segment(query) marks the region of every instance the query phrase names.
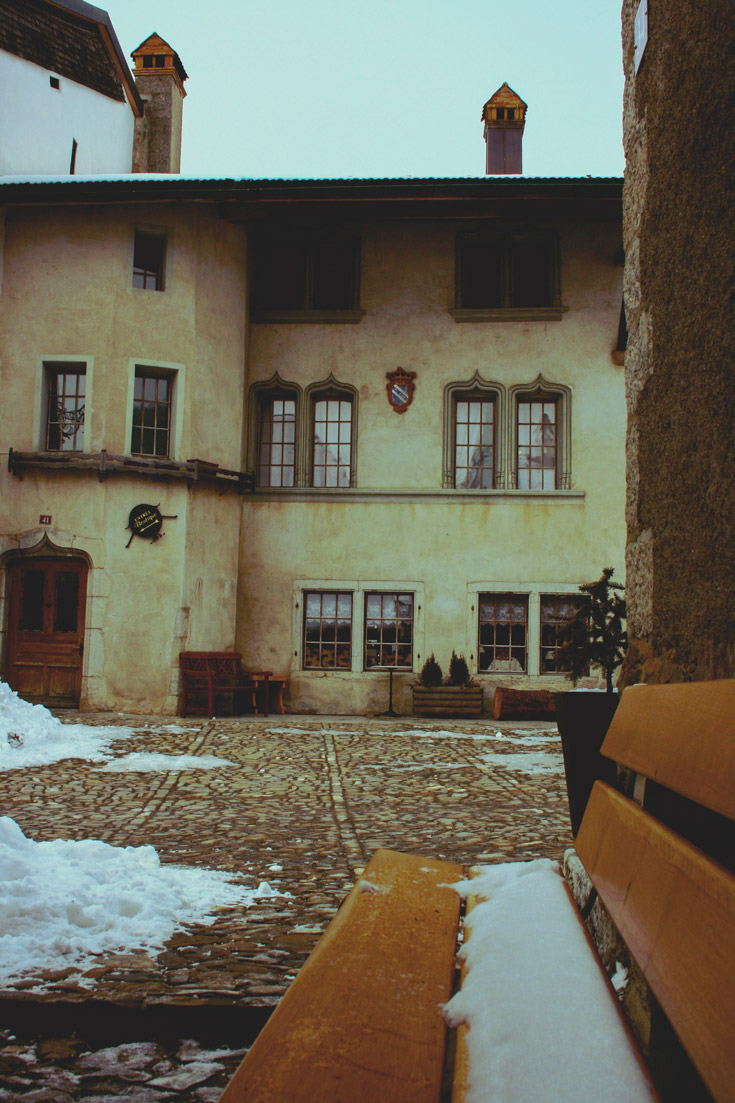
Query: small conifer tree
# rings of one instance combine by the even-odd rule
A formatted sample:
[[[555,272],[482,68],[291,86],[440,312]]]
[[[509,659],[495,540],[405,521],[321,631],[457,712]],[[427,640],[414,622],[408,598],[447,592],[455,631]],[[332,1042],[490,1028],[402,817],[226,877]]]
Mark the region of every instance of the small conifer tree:
[[[470,674],[468,665],[463,655],[457,656],[453,649],[449,667],[449,684],[453,686],[466,686],[470,681]]]
[[[563,622],[559,632],[560,647],[558,653],[560,659],[569,663],[568,676],[574,684],[593,667],[601,668],[605,673],[607,693],[613,693],[612,677],[615,670],[622,662],[628,636],[622,624],[627,614],[622,585],[611,581],[614,572],[614,568],[604,568],[600,579],[595,582],[581,585],[579,589],[586,599],[573,616]]]
[[[421,685],[427,687],[436,687],[442,684],[443,673],[441,667],[435,659],[433,652],[426,661],[421,671],[420,678]]]

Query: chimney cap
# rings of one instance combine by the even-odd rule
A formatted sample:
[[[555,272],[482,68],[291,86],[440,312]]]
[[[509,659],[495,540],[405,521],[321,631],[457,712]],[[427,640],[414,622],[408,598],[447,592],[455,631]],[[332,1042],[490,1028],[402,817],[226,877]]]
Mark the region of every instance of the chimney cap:
[[[481,117],[484,123],[491,126],[508,126],[523,127],[528,106],[505,81],[483,106]],[[510,116],[507,109],[511,111]]]
[[[184,96],[183,82],[189,78],[178,54],[161,36],[154,32],[131,53],[135,66],[135,77],[165,73],[173,74]],[[151,59],[146,66],[145,58],[156,58],[155,64]],[[157,61],[160,57],[164,61]]]

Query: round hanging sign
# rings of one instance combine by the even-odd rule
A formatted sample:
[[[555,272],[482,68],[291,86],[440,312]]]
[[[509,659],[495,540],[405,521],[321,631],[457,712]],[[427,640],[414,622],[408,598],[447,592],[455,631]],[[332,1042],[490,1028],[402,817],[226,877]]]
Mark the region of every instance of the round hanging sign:
[[[162,528],[163,518],[157,506],[146,504],[138,504],[130,512],[127,526],[133,535],[154,541],[160,537]]]

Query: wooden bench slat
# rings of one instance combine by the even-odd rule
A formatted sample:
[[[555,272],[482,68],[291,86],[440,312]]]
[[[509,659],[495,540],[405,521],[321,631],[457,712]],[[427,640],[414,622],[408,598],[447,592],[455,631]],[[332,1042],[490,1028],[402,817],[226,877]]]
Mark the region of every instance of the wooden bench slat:
[[[607,757],[728,818],[735,819],[735,680],[728,679],[709,682],[632,686],[625,689],[602,748]]]
[[[577,852],[602,900],[690,1057],[718,1101],[735,1099],[735,877],[701,851],[652,818],[648,813],[603,782],[596,782],[576,843]]]
[[[462,867],[418,856],[378,850],[254,1044],[223,1095],[222,1103],[438,1103],[441,1093],[447,1030],[439,1006],[451,996],[460,903],[457,893],[445,886],[462,878]],[[380,891],[365,891],[366,882]]]

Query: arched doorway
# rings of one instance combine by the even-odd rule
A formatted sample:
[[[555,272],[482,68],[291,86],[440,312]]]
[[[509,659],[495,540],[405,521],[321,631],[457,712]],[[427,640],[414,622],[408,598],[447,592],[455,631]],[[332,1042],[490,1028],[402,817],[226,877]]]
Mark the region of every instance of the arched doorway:
[[[69,556],[30,556],[11,559],[8,564],[8,623],[6,673],[7,683],[26,700],[54,707],[78,707],[80,698],[83,656],[88,563],[81,558]]]

